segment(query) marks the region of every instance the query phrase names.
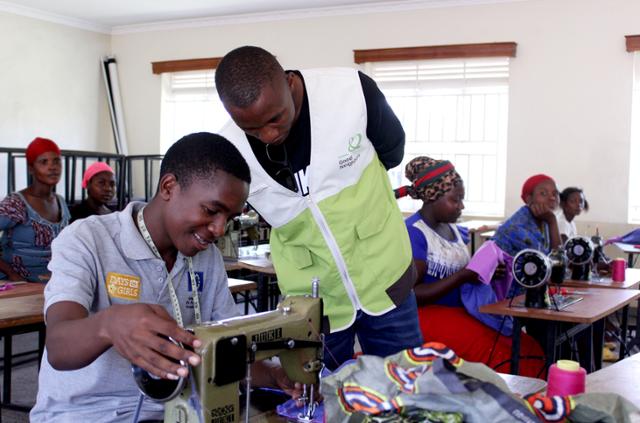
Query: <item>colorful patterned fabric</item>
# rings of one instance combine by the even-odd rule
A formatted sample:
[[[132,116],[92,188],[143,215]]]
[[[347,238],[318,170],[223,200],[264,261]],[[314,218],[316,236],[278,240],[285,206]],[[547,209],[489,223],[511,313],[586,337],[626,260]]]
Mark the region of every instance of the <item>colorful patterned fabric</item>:
[[[321,392],[325,400],[325,421],[333,423],[370,422],[467,422],[471,423],[532,422],[630,422],[631,414],[640,412],[638,408],[620,396],[613,394],[587,394],[569,397],[547,397],[537,394],[522,398],[511,392],[503,379],[485,365],[462,360],[450,349],[439,343],[427,343],[419,347],[406,350],[385,358],[370,356],[360,356],[356,361],[344,365],[331,375],[322,379]]]
[[[410,161],[406,166],[405,171],[405,176],[413,183],[409,186],[404,186],[394,190],[396,199],[408,195],[415,199],[421,200],[425,202],[431,202],[435,201],[449,191],[455,186],[462,184],[462,180],[451,162],[433,159],[425,156],[419,156]]]
[[[531,212],[528,206],[523,206],[517,211],[497,229],[492,239],[502,251],[512,256],[523,250],[528,248],[537,250],[545,254],[550,254],[549,229],[547,222],[542,222],[542,230]]]
[[[3,234],[0,238],[1,259],[11,265],[13,270],[26,280],[33,282],[44,282],[48,280],[50,273],[47,268],[51,255],[50,246],[53,240],[69,222],[70,213],[62,197],[57,196],[62,217],[60,221],[56,223],[50,222],[43,218],[31,207],[21,193],[15,193],[0,201],[0,230]],[[0,271],[0,279],[6,278],[5,274]]]

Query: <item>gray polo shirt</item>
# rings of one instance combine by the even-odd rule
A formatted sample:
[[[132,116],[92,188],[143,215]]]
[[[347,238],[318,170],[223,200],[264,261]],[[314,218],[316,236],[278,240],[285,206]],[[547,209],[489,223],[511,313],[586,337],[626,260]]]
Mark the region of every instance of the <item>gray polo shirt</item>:
[[[144,203],[129,203],[123,211],[101,216],[94,216],[76,222],[62,231],[52,244],[52,259],[49,265],[52,276],[45,289],[45,314],[48,307],[60,301],[78,302],[92,314],[115,304],[149,303],[160,304],[173,316],[167,281],[166,264],[154,256],[142,237],[133,218],[133,212],[139,210]],[[72,371],[57,371],[50,366],[45,349],[39,376],[39,388],[36,404],[30,415],[31,422],[130,422],[137,403],[139,392],[132,376],[130,363],[111,348],[86,367]],[[235,304],[228,288],[223,259],[216,247],[212,246],[193,257],[194,270],[201,282],[200,302],[203,320],[217,320],[238,315]],[[185,325],[195,323],[188,267],[184,256],[179,253],[171,274]],[[145,399],[140,419],[163,419],[163,405]]]

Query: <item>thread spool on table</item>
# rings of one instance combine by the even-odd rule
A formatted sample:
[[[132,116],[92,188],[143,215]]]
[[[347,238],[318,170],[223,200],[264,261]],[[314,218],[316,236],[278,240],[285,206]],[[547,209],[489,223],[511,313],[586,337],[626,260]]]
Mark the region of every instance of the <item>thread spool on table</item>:
[[[547,396],[561,395],[560,396],[583,394],[585,390],[586,370],[580,367],[579,363],[571,360],[558,360],[558,362],[550,366],[548,375]]]

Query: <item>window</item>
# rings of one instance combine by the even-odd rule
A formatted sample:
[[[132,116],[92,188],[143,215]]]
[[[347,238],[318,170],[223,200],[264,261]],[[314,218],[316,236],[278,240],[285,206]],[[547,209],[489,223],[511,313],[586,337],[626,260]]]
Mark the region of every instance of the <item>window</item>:
[[[369,62],[364,64],[364,71],[375,80],[404,127],[406,134],[405,156],[401,165],[389,171],[392,187],[410,184],[404,177],[404,166],[415,157],[421,155],[450,160],[466,182],[465,215],[503,216],[505,195],[509,61],[509,57],[487,57],[481,58],[461,59]],[[407,198],[398,201],[403,211],[415,211],[421,207],[421,202]]]
[[[630,154],[629,189],[629,204],[628,217],[629,223],[640,223],[640,169],[638,165],[640,162],[640,51],[635,51],[633,61],[633,87],[632,96]]]
[[[216,91],[214,79],[215,71],[211,69],[203,70],[175,72],[162,72],[161,137],[161,150],[163,154],[172,144],[183,136],[195,132],[218,132],[230,118],[223,106]]]

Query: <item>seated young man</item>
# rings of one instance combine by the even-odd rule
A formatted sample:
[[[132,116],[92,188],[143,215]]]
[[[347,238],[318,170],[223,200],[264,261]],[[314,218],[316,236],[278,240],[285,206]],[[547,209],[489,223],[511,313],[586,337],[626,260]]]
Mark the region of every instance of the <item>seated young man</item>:
[[[221,136],[208,133],[186,135],[168,150],[162,162],[157,193],[149,204],[132,202],[121,212],[100,216],[93,216],[70,225],[53,243],[51,264],[52,277],[45,291],[45,311],[47,327],[46,347],[40,371],[37,402],[30,415],[31,422],[130,422],[136,409],[139,393],[131,372],[131,362],[162,378],[175,379],[188,376],[188,369],[169,359],[182,360],[196,366],[202,359],[192,351],[179,347],[164,337],[170,337],[182,344],[197,348],[202,342],[180,326],[238,315],[228,287],[223,260],[213,241],[223,235],[226,222],[240,213],[247,197],[250,180],[249,168],[237,149]],[[268,362],[258,362],[252,371],[255,385],[279,387],[294,396],[299,396],[299,387],[288,380],[280,367]],[[140,421],[163,419],[163,404],[145,400],[141,406]]]

